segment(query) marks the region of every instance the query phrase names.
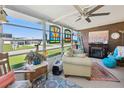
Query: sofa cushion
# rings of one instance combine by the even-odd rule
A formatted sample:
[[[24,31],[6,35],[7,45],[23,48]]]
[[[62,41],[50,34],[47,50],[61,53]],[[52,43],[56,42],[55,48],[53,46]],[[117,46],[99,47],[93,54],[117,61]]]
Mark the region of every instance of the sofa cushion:
[[[15,80],[15,76],[13,71],[11,71],[6,74],[0,77],[0,88],[4,88],[8,86],[14,82]]]
[[[82,50],[78,49],[73,49],[74,54],[82,54],[83,53]]]
[[[82,53],[84,54],[75,54],[72,56],[76,57],[80,57],[82,58],[86,57],[86,54]]]
[[[7,87],[9,88],[30,88],[31,86],[31,84],[29,80],[19,80],[21,81],[16,81],[12,84]]]
[[[88,66],[92,66],[92,62],[91,62],[90,58],[86,57],[83,58],[79,57],[71,57],[63,56],[62,61],[63,59],[63,63],[71,64],[78,65]]]

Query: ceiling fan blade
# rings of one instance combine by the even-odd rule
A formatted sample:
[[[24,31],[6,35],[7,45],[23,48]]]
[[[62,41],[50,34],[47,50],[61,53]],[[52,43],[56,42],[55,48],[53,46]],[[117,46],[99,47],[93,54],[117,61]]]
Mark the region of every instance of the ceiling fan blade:
[[[89,23],[90,22],[91,22],[90,18],[88,17],[84,19]]]
[[[81,14],[79,15],[83,15],[83,11],[82,10],[79,6],[80,5],[74,5],[75,9]]]
[[[107,13],[100,13],[90,14],[89,17],[99,16],[103,16],[111,14],[109,12]]]
[[[99,5],[97,6],[88,12],[86,13],[89,15],[96,11],[104,6],[105,5]]]
[[[3,11],[6,16],[8,16],[6,12],[5,11],[4,9]]]
[[[76,22],[82,19],[81,18],[81,17],[80,17],[74,21]]]
[[[2,9],[0,11],[1,14],[6,14],[4,15],[8,16],[6,12]]]

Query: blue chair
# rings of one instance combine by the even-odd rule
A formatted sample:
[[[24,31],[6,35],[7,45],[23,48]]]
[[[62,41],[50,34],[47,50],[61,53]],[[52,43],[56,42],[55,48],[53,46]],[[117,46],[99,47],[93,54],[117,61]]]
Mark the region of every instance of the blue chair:
[[[115,68],[117,65],[117,60],[122,60],[124,58],[120,56],[118,56],[118,48],[115,48],[114,52],[112,52],[114,53],[107,56],[109,57],[104,58],[102,61],[105,66],[109,68]]]
[[[111,56],[111,57],[104,58],[102,61],[105,66],[109,68],[115,68],[117,64],[117,63],[114,57]]]

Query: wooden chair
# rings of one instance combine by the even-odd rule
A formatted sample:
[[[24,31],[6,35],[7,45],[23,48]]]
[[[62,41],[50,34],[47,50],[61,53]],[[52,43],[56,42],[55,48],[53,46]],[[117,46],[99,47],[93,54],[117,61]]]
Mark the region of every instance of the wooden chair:
[[[13,72],[14,78],[15,78],[14,71],[12,71],[11,67],[11,68],[9,63],[8,53],[0,53],[0,78],[1,80],[0,80],[2,83],[5,83],[6,82],[6,79],[4,79],[4,81],[2,80],[5,77],[6,78],[7,75],[10,73]],[[20,81],[16,81],[14,80],[14,82],[9,84],[9,85],[6,86],[10,88],[28,88],[28,87],[31,87],[30,81],[29,80],[20,80]],[[10,78],[7,79],[7,81],[10,81]],[[2,78],[1,77],[2,77]],[[8,84],[8,83],[7,84]]]
[[[7,74],[7,72],[11,71],[10,65],[9,62],[8,53],[0,53],[0,76],[4,75],[2,74]]]

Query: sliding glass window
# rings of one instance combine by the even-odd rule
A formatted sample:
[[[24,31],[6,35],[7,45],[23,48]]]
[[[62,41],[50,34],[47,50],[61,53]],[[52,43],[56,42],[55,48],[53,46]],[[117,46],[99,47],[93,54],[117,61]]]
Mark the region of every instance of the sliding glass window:
[[[42,24],[33,23],[25,20],[14,18],[9,16],[7,17],[9,22],[8,23],[3,25],[3,50],[4,52],[8,52],[11,66],[16,67],[20,66],[19,65],[20,63],[20,65],[26,61],[24,59],[26,54],[27,53],[31,51],[35,51],[36,50],[35,45],[40,42],[41,44],[39,50],[42,51],[42,46],[43,34],[43,30],[41,30],[42,28]]]

